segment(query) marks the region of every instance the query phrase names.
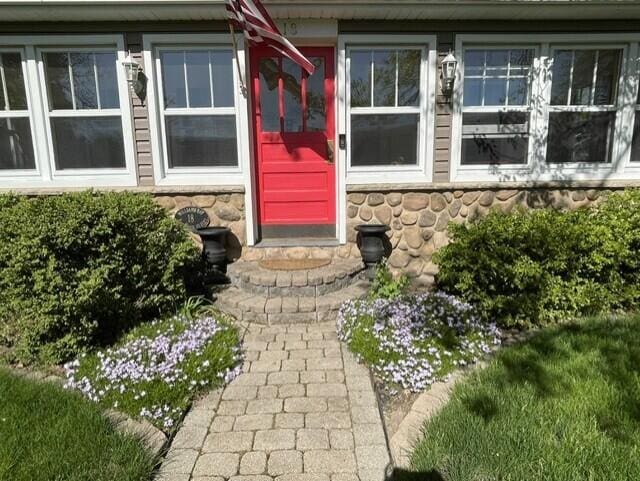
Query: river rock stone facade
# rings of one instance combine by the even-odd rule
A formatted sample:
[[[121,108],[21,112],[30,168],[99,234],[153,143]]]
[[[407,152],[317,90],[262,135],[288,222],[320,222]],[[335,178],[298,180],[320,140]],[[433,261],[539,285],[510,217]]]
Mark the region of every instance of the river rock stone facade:
[[[389,265],[395,273],[405,273],[418,285],[431,285],[438,268],[432,261],[433,253],[449,242],[448,226],[450,222],[463,223],[485,216],[491,209],[499,209],[507,213],[517,207],[530,208],[551,207],[565,209],[579,208],[595,202],[613,189],[515,189],[475,189],[367,192],[350,192],[347,196],[347,244],[335,246],[247,247],[244,197],[244,193],[227,193],[196,195],[156,194],[155,200],[173,215],[178,209],[189,206],[196,206],[205,210],[211,218],[211,225],[228,226],[231,230],[228,247],[230,261],[240,259],[250,261],[274,258],[305,259],[347,259],[360,257],[355,226],[364,223],[381,223],[389,225],[391,229],[388,233],[390,248]]]
[[[551,207],[569,209],[585,206],[597,200],[608,191],[595,189],[574,190],[524,189],[502,189],[495,190],[408,191],[372,192],[353,192],[348,194],[347,216],[348,241],[355,244],[357,237],[355,226],[362,223],[381,223],[390,225],[391,229],[388,234],[392,250],[388,261],[393,271],[406,273],[415,283],[427,285],[432,284],[438,267],[431,261],[434,252],[449,243],[448,226],[451,222],[462,223],[484,216],[492,209],[499,209],[508,213],[518,206],[529,208]]]

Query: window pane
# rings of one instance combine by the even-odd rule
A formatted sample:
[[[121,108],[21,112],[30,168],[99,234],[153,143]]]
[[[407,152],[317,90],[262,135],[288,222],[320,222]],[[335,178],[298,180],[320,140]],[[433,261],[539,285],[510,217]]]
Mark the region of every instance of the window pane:
[[[486,75],[490,76],[507,75],[507,68],[509,60],[509,50],[487,50],[486,55]]]
[[[0,118],[0,170],[15,169],[35,169],[35,161],[30,126],[28,118]]]
[[[594,100],[594,105],[611,105],[615,103],[620,65],[621,50],[600,50],[598,57],[597,75],[596,82]]]
[[[324,88],[325,78],[325,63],[323,57],[308,57],[315,67],[314,73],[307,78],[306,100],[307,108],[306,131],[322,131],[326,130],[325,94]]]
[[[508,105],[526,105],[528,98],[528,83],[526,78],[512,78],[509,80]]]
[[[462,165],[495,164],[526,164],[528,152],[528,124],[529,114],[524,112],[514,112],[510,113],[464,113],[463,118]]]
[[[302,132],[302,91],[301,87],[302,71],[301,67],[288,58],[282,58],[283,91],[285,116],[284,129],[285,132]]]
[[[23,76],[21,57],[19,53],[2,53],[0,59],[4,70],[6,85],[8,100],[8,110],[27,110],[27,104],[24,77]],[[4,91],[0,95],[0,109],[7,109],[4,100]]]
[[[46,75],[51,109],[55,110],[66,109],[73,109],[73,104],[70,78],[68,57],[67,53],[56,52],[54,53],[44,53],[46,68]]]
[[[186,108],[187,104],[186,99],[186,93],[184,67],[184,52],[163,52],[160,54],[161,60],[163,85],[164,101],[165,108]]]
[[[588,163],[599,162],[610,162],[612,141],[615,118],[615,112],[554,112],[549,114],[549,129],[547,151],[547,163],[580,162]]]
[[[70,56],[73,80],[73,86],[76,102],[76,109],[97,109],[98,107],[96,84],[96,80],[92,53],[71,53]]]
[[[209,53],[206,51],[187,51],[185,54],[185,59],[187,75],[189,102],[189,107],[193,108],[204,107],[212,107],[211,96],[211,91],[209,65]]]
[[[507,87],[507,78],[501,78],[497,79],[493,78],[487,78],[485,81],[484,105],[504,105],[506,101]]]
[[[170,168],[181,167],[201,167],[238,166],[237,153],[235,115],[216,115],[214,116],[166,116],[167,149]]]
[[[464,106],[482,106],[482,79],[470,78],[472,79],[465,79],[464,83],[463,102]]]
[[[593,83],[593,78],[595,62],[595,50],[576,50],[575,53],[573,67],[573,75],[571,95],[571,105],[589,105],[591,102],[591,94]]]
[[[483,75],[485,60],[485,50],[466,50],[464,58],[464,72],[465,76],[481,76]]]
[[[118,109],[120,106],[119,100],[118,85],[116,70],[117,60],[116,54],[112,52],[99,52],[95,54],[96,67],[97,69],[101,109]]]
[[[367,107],[371,106],[371,51],[352,51],[350,55],[350,101],[351,107]]]
[[[640,112],[636,111],[635,118],[633,136],[632,146],[631,153],[631,162],[640,162]]]
[[[281,128],[278,100],[278,92],[279,70],[278,59],[272,58],[261,58],[259,68],[260,88],[261,127],[263,132],[280,132]]]
[[[79,117],[51,118],[51,126],[56,165],[57,170],[72,169],[125,168],[125,160],[121,117],[117,117]]]
[[[233,57],[231,52],[223,51],[211,51],[213,81],[214,103],[214,107],[234,107],[234,91],[233,68]]]
[[[420,80],[420,68],[422,53],[420,50],[407,50],[398,52],[398,106],[419,106]]]
[[[351,115],[351,166],[407,165],[417,165],[419,114],[403,114],[381,115],[370,114],[368,115]]]
[[[571,68],[573,55],[572,51],[568,51],[556,51],[553,58],[552,77],[552,81],[551,104],[556,105],[567,105],[568,101],[568,96],[571,77]]]
[[[396,66],[396,51],[374,51],[374,106],[395,106]]]
[[[517,74],[526,74],[530,68],[532,64],[534,51],[531,49],[516,49],[510,51],[510,75]]]

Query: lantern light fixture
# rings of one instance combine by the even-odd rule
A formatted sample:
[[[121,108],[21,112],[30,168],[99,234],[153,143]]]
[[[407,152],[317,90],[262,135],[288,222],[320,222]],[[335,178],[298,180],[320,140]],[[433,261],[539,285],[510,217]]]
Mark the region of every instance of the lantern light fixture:
[[[441,61],[441,65],[442,87],[443,93],[447,95],[451,95],[453,91],[456,75],[457,66],[458,62],[453,53],[454,52],[449,51],[448,55]]]
[[[132,58],[130,51],[122,64],[125,69],[127,81],[130,84],[134,86],[137,84],[138,80],[139,74],[142,70],[141,66],[136,60]]]

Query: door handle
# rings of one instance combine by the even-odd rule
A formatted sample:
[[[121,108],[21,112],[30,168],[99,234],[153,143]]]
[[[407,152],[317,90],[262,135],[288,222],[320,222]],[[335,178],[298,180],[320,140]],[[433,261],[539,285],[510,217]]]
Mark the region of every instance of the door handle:
[[[334,163],[335,149],[335,141],[333,140],[327,140],[327,163],[332,164]]]

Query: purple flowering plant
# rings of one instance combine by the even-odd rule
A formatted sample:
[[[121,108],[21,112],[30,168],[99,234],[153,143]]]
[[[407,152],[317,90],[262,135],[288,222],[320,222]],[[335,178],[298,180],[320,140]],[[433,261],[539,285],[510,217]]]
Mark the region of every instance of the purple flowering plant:
[[[229,382],[240,373],[242,360],[238,331],[224,314],[209,310],[195,315],[182,312],[168,319],[155,321],[137,328],[130,333],[117,345],[77,359],[65,365],[67,388],[79,390],[84,396],[107,409],[114,409],[138,418],[146,419],[166,433],[173,430],[198,393],[210,390]]]
[[[500,334],[495,325],[482,322],[472,306],[442,292],[428,292],[419,294],[404,294],[392,297],[370,297],[364,300],[351,300],[342,305],[338,315],[337,326],[338,335],[360,359],[369,365],[391,394],[401,388],[416,392],[422,391],[437,380],[444,379],[454,369],[476,362],[500,344]]]

